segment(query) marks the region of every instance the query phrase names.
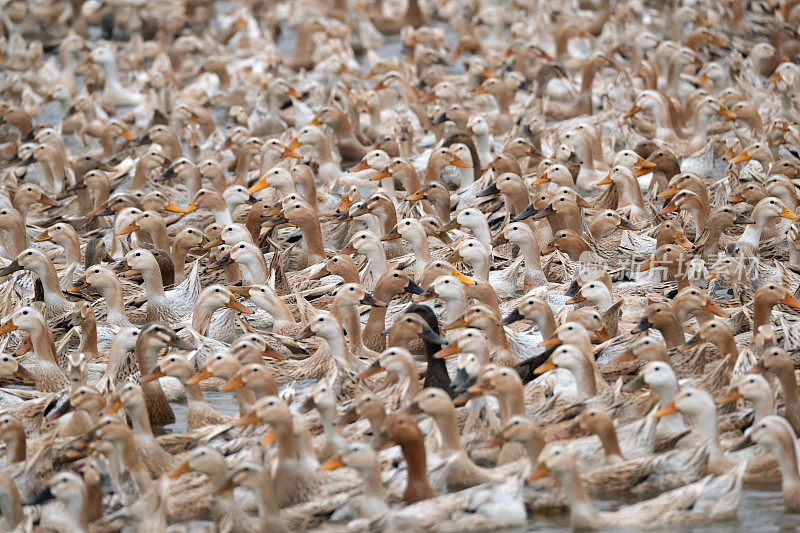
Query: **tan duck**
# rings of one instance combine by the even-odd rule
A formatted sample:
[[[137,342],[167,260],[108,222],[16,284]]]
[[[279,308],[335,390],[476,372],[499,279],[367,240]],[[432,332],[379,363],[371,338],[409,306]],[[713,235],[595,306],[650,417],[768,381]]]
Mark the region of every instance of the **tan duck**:
[[[200,389],[199,385],[187,383],[189,379],[195,375],[194,365],[182,355],[172,354],[160,362],[158,368],[140,378],[142,384],[149,383],[165,376],[171,376],[179,379],[185,388],[188,401],[187,432],[207,425],[230,423],[231,418],[218,412],[206,402]]]

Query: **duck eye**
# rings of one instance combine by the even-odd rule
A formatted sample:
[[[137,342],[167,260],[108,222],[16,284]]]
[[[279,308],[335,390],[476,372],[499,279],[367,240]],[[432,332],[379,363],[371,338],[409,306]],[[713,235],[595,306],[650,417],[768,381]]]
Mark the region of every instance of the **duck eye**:
[[[22,312],[23,315],[27,315],[30,313],[27,311],[28,310]]]
[[[399,278],[399,274],[397,273],[396,273],[392,275],[394,276],[392,277]]]
[[[361,235],[360,237],[361,239],[365,239],[366,237],[366,235]]]
[[[350,292],[354,292],[355,289],[353,288],[355,287],[351,287],[349,288]]]
[[[407,226],[408,226],[412,223],[410,221],[406,221],[405,224]]]

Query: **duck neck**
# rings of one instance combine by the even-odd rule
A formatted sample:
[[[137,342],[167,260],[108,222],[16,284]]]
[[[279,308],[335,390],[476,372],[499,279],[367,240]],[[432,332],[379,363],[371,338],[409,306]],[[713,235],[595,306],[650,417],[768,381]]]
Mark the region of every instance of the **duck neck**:
[[[279,422],[273,422],[272,425],[275,435],[278,451],[278,459],[283,461],[290,460],[298,460],[297,442],[294,435],[293,426],[291,415],[287,413],[288,420],[282,420]]]
[[[123,438],[114,442],[115,446],[120,454],[122,458],[124,466],[130,471],[143,493],[152,486],[152,481],[148,472],[142,460],[133,437],[132,433],[126,432]]]
[[[617,458],[623,458],[619,445],[617,434],[612,422],[609,425],[599,429],[601,430],[596,432],[602,444],[605,452],[606,459]]]
[[[134,435],[153,438],[153,434],[147,410],[143,406],[127,407],[127,409],[131,420],[131,425]]]
[[[488,327],[484,330],[488,338],[491,345],[496,348],[501,349],[510,350],[511,348],[504,329],[502,325],[501,325],[493,321],[488,324]]]
[[[781,386],[784,398],[784,402],[787,407],[792,406],[797,406],[800,402],[800,392],[792,366],[787,367],[789,368],[781,369],[776,373]]]
[[[39,359],[44,362],[57,365],[55,347],[52,332],[46,325],[40,323],[38,328],[34,329],[33,331],[29,331],[34,351]]]
[[[795,444],[790,438],[780,438],[774,446],[774,454],[778,463],[782,476],[782,489],[784,493],[800,490],[800,474],[798,471],[798,459]]]
[[[2,491],[0,491],[0,513],[2,515],[5,526],[8,531],[15,531],[17,527],[21,524],[25,516],[19,494],[15,486],[10,487],[2,487]]]
[[[407,504],[433,497],[435,494],[430,486],[427,475],[426,464],[426,454],[422,437],[420,434],[420,438],[407,441],[400,444],[402,452],[406,460],[408,469],[407,482],[404,499]]]
[[[127,318],[124,311],[124,306],[122,286],[119,281],[114,280],[111,284],[99,287],[106,301],[107,311],[109,322],[116,324],[120,324],[128,322]]]
[[[42,262],[37,262],[32,270],[35,272],[41,281],[44,292],[44,300],[48,307],[62,305],[71,306],[70,302],[63,296],[55,268],[51,261],[48,259]]]
[[[363,341],[360,317],[357,307],[353,306],[345,311],[345,326],[347,333],[351,351],[359,351],[363,349]]]
[[[415,232],[414,236],[409,241],[411,242],[419,268],[423,268],[431,262],[430,247],[426,235],[420,235]]]
[[[446,413],[439,413],[432,415],[438,427],[441,438],[441,443],[445,451],[451,453],[455,453],[463,451],[460,439],[460,435],[456,417],[454,411],[450,411]]]
[[[569,368],[576,382],[577,392],[576,401],[584,401],[597,395],[597,387],[595,378],[595,374],[590,363],[589,363],[587,359],[586,363],[574,368]]]
[[[8,460],[10,464],[26,461],[26,435],[22,426],[18,426],[18,427],[11,429],[7,434],[2,436],[2,441],[6,444]]]
[[[684,331],[682,325],[677,317],[673,315],[671,320],[667,320],[656,328],[662,333],[667,348],[671,348],[679,346],[685,342]]]
[[[714,344],[721,353],[723,357],[727,356],[727,370],[729,373],[733,372],[735,366],[738,358],[739,352],[736,342],[732,334],[724,336],[726,337],[719,342]]]
[[[77,235],[70,235],[63,239],[59,239],[56,243],[64,249],[65,253],[65,257],[68,264],[74,264],[81,265],[82,260],[79,241]]]
[[[486,281],[488,281],[489,274],[490,270],[489,260],[487,255],[482,254],[478,254],[472,258],[468,261],[473,270],[473,276],[478,277]]]
[[[543,339],[547,339],[551,337],[555,334],[557,327],[555,319],[551,308],[547,304],[542,312],[535,315],[533,319],[539,329]]]
[[[277,518],[279,509],[271,481],[269,479],[268,474],[260,478],[257,486],[259,518],[263,521],[267,519],[273,520]],[[268,528],[263,530],[268,532]]]
[[[166,304],[166,296],[164,290],[163,282],[160,269],[154,261],[153,267],[144,269],[140,272],[143,278],[149,304],[157,303]]]
[[[206,402],[201,390],[199,383],[191,384],[186,384],[186,379],[181,379],[181,380],[185,388],[189,404],[199,402],[206,404]]]
[[[707,443],[717,451],[719,448],[717,427],[716,416],[712,413],[707,414],[703,414],[697,417],[692,417],[692,422],[694,425],[694,429],[703,443]]]
[[[367,272],[371,273],[373,279],[378,279],[384,275],[389,269],[389,265],[383,246],[373,248],[371,247],[363,252],[367,259],[367,267],[364,276],[366,279]]]
[[[313,255],[317,257],[316,261],[324,261],[326,258],[320,226],[318,220],[316,220],[310,224],[304,224],[301,229],[309,254]]]
[[[559,472],[558,477],[560,483],[566,492],[570,507],[570,524],[575,528],[596,528],[599,521],[599,514],[589,498],[584,485],[578,474],[574,464],[570,469],[565,472]]]
[[[366,490],[366,494],[371,497],[383,501],[384,496],[382,482],[379,465],[376,461],[373,461],[367,468],[361,471],[361,474],[365,484]]]
[[[754,302],[753,321],[753,331],[757,331],[760,326],[770,322],[773,305],[763,299],[758,299]]]
[[[754,410],[754,424],[765,417],[775,414],[775,407],[773,398],[771,394],[766,395],[760,395],[757,397],[751,399]]]
[[[78,351],[84,353],[87,361],[91,361],[99,357],[100,355],[97,343],[97,328],[96,321],[92,313],[90,317],[85,319],[81,325],[81,342]]]
[[[466,307],[466,295],[464,291],[460,290],[447,299],[445,301],[445,323],[449,323],[458,319],[463,313]]]
[[[503,424],[510,418],[517,415],[524,415],[525,413],[524,399],[523,392],[521,387],[515,387],[514,390],[497,391],[495,395],[498,399],[500,411],[500,417]]]
[[[345,367],[349,367],[352,358],[347,348],[345,338],[343,334],[340,332],[336,334],[323,337],[328,344],[330,352],[336,362]]]
[[[207,331],[213,315],[218,308],[206,305],[204,305],[202,301],[199,300],[192,315],[192,329],[204,336]]]

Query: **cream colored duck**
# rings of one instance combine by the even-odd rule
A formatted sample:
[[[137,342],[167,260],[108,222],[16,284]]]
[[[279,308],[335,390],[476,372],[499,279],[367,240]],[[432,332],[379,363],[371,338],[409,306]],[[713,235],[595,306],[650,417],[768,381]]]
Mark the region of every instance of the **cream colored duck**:
[[[14,312],[9,319],[0,328],[0,335],[9,333],[19,329],[29,334],[31,339],[36,361],[36,367],[29,371],[33,374],[36,389],[43,392],[58,392],[64,389],[68,384],[67,378],[63,371],[58,366],[52,332],[47,325],[43,315],[37,310],[32,307],[21,307]]]

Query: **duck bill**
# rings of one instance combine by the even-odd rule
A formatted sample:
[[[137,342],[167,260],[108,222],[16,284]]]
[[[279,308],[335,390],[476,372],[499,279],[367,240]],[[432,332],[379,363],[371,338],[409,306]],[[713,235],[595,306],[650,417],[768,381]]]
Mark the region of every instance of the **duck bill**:
[[[419,338],[425,342],[432,344],[439,345],[443,346],[449,344],[442,336],[438,334],[429,327],[427,327],[419,334]]]
[[[232,261],[230,254],[226,254],[221,258],[213,263],[206,266],[205,271],[214,271],[227,265],[231,263]]]
[[[308,278],[310,280],[318,280],[330,275],[330,273],[327,268],[324,266],[322,268]],[[344,253],[344,250],[341,252]],[[354,252],[349,252],[352,253]]]
[[[666,416],[680,413],[680,410],[675,406],[674,402],[671,403],[658,411],[652,415],[656,418],[661,418]]]
[[[160,378],[167,376],[159,367],[150,373],[140,378],[140,383],[147,383],[155,381]]]
[[[554,347],[558,346],[562,343],[561,338],[560,340],[558,336],[553,336],[543,341],[538,345],[541,347]]]
[[[223,245],[224,243],[223,239],[220,237],[218,237],[202,245],[203,249],[204,249],[208,250],[215,247]]]
[[[192,472],[192,469],[187,461],[183,461],[180,465],[169,472],[168,475],[169,479],[176,479],[180,477],[185,474]]]
[[[104,408],[100,413],[104,415],[109,415],[117,413],[123,406],[122,401],[118,398],[116,398]]]
[[[248,308],[238,301],[232,296],[231,296],[226,306],[226,307],[241,313],[248,314],[252,314],[255,312]]]
[[[458,221],[454,219],[438,229],[439,234],[440,233],[447,232],[461,227],[460,223],[458,223]]]
[[[463,393],[452,401],[456,407],[465,405],[468,401],[481,396],[484,394],[484,389],[478,385],[473,385]]]
[[[58,409],[50,413],[46,417],[46,421],[54,421],[67,414],[74,411],[74,407],[68,399],[67,401],[61,404]]]
[[[461,349],[458,345],[458,343],[451,343],[440,350],[433,355],[437,359],[443,359],[462,353]]]
[[[253,194],[258,192],[269,187],[269,184],[263,176],[254,185],[249,188],[249,194]]]
[[[675,243],[687,249],[691,250],[693,247],[693,245],[689,239],[682,232],[675,235]]]
[[[787,208],[785,206],[780,213],[779,216],[790,220],[794,220],[796,217],[794,213]]]
[[[530,203],[524,210],[513,218],[515,222],[521,221],[528,218],[536,215],[539,211]]]
[[[546,174],[542,176],[537,178],[533,183],[533,185],[542,185],[551,182],[550,178],[546,175]]]
[[[50,232],[49,230],[45,230],[42,232],[33,239],[33,242],[46,242],[52,240],[50,237]]]
[[[471,164],[466,162],[458,156],[454,156],[451,162],[451,165],[456,167],[463,168],[472,168]]]
[[[382,372],[385,370],[380,364],[380,361],[376,360],[365,370],[357,375],[358,379],[365,379],[372,376]]]
[[[249,286],[228,285],[227,288],[233,293],[237,295],[245,298],[249,298],[250,294],[251,287]]]
[[[659,213],[661,215],[666,215],[671,213],[677,210],[678,208],[677,204],[670,203],[665,206]]]
[[[10,333],[17,330],[19,328],[15,325],[14,325],[13,321],[10,320],[4,324],[0,327],[0,335],[2,335]]]
[[[576,199],[576,203],[579,207],[588,208],[593,208],[594,206],[590,203],[578,195]]]
[[[729,200],[731,204],[736,204],[745,202],[745,198],[743,196],[739,195],[734,195]]]
[[[731,451],[738,451],[743,449],[754,445],[756,443],[752,439],[750,434],[749,434],[731,448]]]
[[[324,471],[329,471],[338,469],[346,466],[342,459],[341,454],[331,458],[324,462],[319,468]]]
[[[24,503],[28,506],[41,504],[49,501],[55,499],[55,495],[51,491],[49,486],[43,490],[30,500],[29,500]]]
[[[750,160],[751,158],[746,149],[744,151],[732,159],[731,162],[735,164],[745,162]]]
[[[410,202],[417,201],[424,199],[424,194],[422,189],[418,190],[412,194],[406,197],[405,200]]]
[[[235,427],[245,427],[259,423],[260,421],[257,415],[253,412],[250,412],[242,416],[237,419],[234,424]]]
[[[372,307],[387,307],[386,303],[375,299],[371,294],[367,293],[359,302],[364,305],[369,305]]]
[[[46,206],[55,207],[60,207],[61,205],[60,203],[53,199],[47,196],[43,195],[41,195],[39,199],[39,203]]]
[[[213,375],[208,369],[204,367],[202,371],[189,378],[186,383],[190,385],[198,384],[207,379],[213,377]]]
[[[613,181],[609,173],[604,179],[599,182],[596,183],[597,186],[609,185],[613,184]]]
[[[359,416],[355,408],[351,406],[347,410],[334,420],[334,425],[348,425],[354,423],[359,420]]]
[[[535,468],[531,472],[528,477],[528,482],[532,482],[544,477],[550,473],[550,471],[546,465],[542,462],[538,462]]]
[[[492,184],[477,194],[478,197],[486,197],[499,195],[501,191],[499,189],[496,184]]]
[[[140,229],[136,223],[132,223],[120,231],[115,234],[118,236],[124,236],[139,230]]]
[[[717,404],[726,404],[734,402],[742,398],[742,396],[737,387],[733,389],[728,391],[728,393],[720,397],[715,400]]]
[[[463,316],[462,317],[448,324],[443,327],[444,331],[448,331],[460,328],[468,327],[469,323],[465,320]]]
[[[487,449],[502,447],[508,441],[502,433],[498,433],[494,438],[487,442],[482,445],[482,448]]]
[[[566,302],[566,304],[576,304],[587,300],[586,297],[585,297],[580,294],[576,294],[576,295]]]
[[[718,277],[718,274],[714,272],[712,272],[708,277],[706,281],[709,283]]]
[[[314,335],[314,333],[311,329],[311,328],[310,324],[305,327],[298,333],[294,336],[294,340],[299,341],[310,337]]]
[[[501,325],[508,325],[516,322],[525,318],[518,309],[516,309],[505,317],[503,319],[501,322]]]
[[[301,93],[300,93],[296,90],[293,88],[289,87],[285,92],[286,95],[298,99],[302,97]]]
[[[113,210],[109,207],[101,205],[101,206],[89,212],[86,216],[90,218],[98,216],[111,216],[115,214]]]
[[[220,391],[227,392],[233,391],[245,387],[245,385],[240,376],[237,376],[232,379],[221,386],[219,388]]]
[[[637,160],[635,165],[641,169],[647,171],[646,174],[656,168],[656,164],[641,157],[637,155]]]
[[[715,303],[709,300],[702,308],[704,310],[713,314],[727,319],[730,315]]]
[[[679,192],[679,188],[675,186],[672,186],[657,195],[658,198],[666,200],[670,199],[674,196]]]
[[[548,359],[546,362],[539,366],[534,370],[534,374],[542,374],[557,368],[555,364],[552,361],[552,359]]]
[[[383,170],[378,172],[373,176],[370,179],[370,181],[379,181],[383,179],[389,178],[392,176],[391,172],[385,169]]]
[[[424,290],[417,284],[411,279],[409,279],[408,284],[404,288],[404,292],[409,294],[418,295],[423,294]]]
[[[617,364],[636,360],[636,356],[632,350],[626,350],[611,360],[611,364]]]
[[[755,222],[753,219],[741,213],[736,212],[736,217],[734,221],[734,222],[738,224],[754,224]],[[744,201],[743,197],[740,201]]]
[[[476,281],[469,277],[465,275],[456,269],[451,267],[451,275],[457,278],[462,284],[467,285],[477,285],[477,281]]]
[[[737,115],[725,107],[724,106],[720,106],[717,111],[717,114],[726,118],[732,119],[736,119]]]
[[[265,445],[270,445],[275,443],[276,442],[276,438],[274,430],[271,427],[264,436],[261,441],[261,444],[267,446]]]
[[[640,321],[638,325],[631,330],[631,334],[636,334],[648,331],[649,329],[653,328],[653,324],[644,316]]]
[[[370,166],[366,161],[367,160],[362,160],[357,164],[349,169],[349,172],[353,173],[362,171],[367,169],[371,167]]]
[[[623,118],[631,118],[637,114],[638,113],[642,111],[641,107],[637,105],[634,105],[633,109],[625,114]]]
[[[544,209],[540,210],[535,214],[531,217],[535,220],[540,219],[547,217],[556,213],[555,209],[553,208],[552,204],[548,204]]]
[[[787,292],[783,298],[781,299],[781,303],[788,306],[795,308],[800,308],[800,300],[799,300]]]
[[[626,384],[623,388],[623,391],[629,392],[630,391],[634,391],[643,388],[647,383],[645,382],[644,373],[638,375],[635,379]]]
[[[396,240],[401,238],[401,236],[396,227],[390,231],[390,232],[383,236],[380,240],[384,242],[387,242]]]
[[[272,359],[276,361],[284,361],[288,359],[271,347],[267,346],[265,350],[262,352],[262,356]]]
[[[651,269],[656,267],[657,266],[653,260],[646,260],[640,265],[639,270],[641,272],[649,271]]]
[[[678,347],[679,351],[683,352],[687,351],[695,346],[699,345],[703,340],[698,334],[694,334],[693,337]]]
[[[600,330],[594,332],[602,342],[606,342],[607,341],[611,338],[605,327]]]
[[[415,296],[411,299],[415,302],[422,302],[430,300],[435,298],[439,295],[432,289],[428,289],[418,296]]]
[[[15,258],[9,265],[2,269],[0,269],[0,276],[6,276],[22,269],[22,267]]]
[[[626,219],[621,219],[619,224],[617,224],[617,228],[620,229],[630,231],[635,231],[639,229],[631,223],[631,222]]]
[[[197,205],[192,202],[184,209],[181,208],[170,201],[164,208],[165,211],[176,213],[183,215],[183,214],[187,214],[197,209]],[[190,209],[193,205],[194,209]]]

